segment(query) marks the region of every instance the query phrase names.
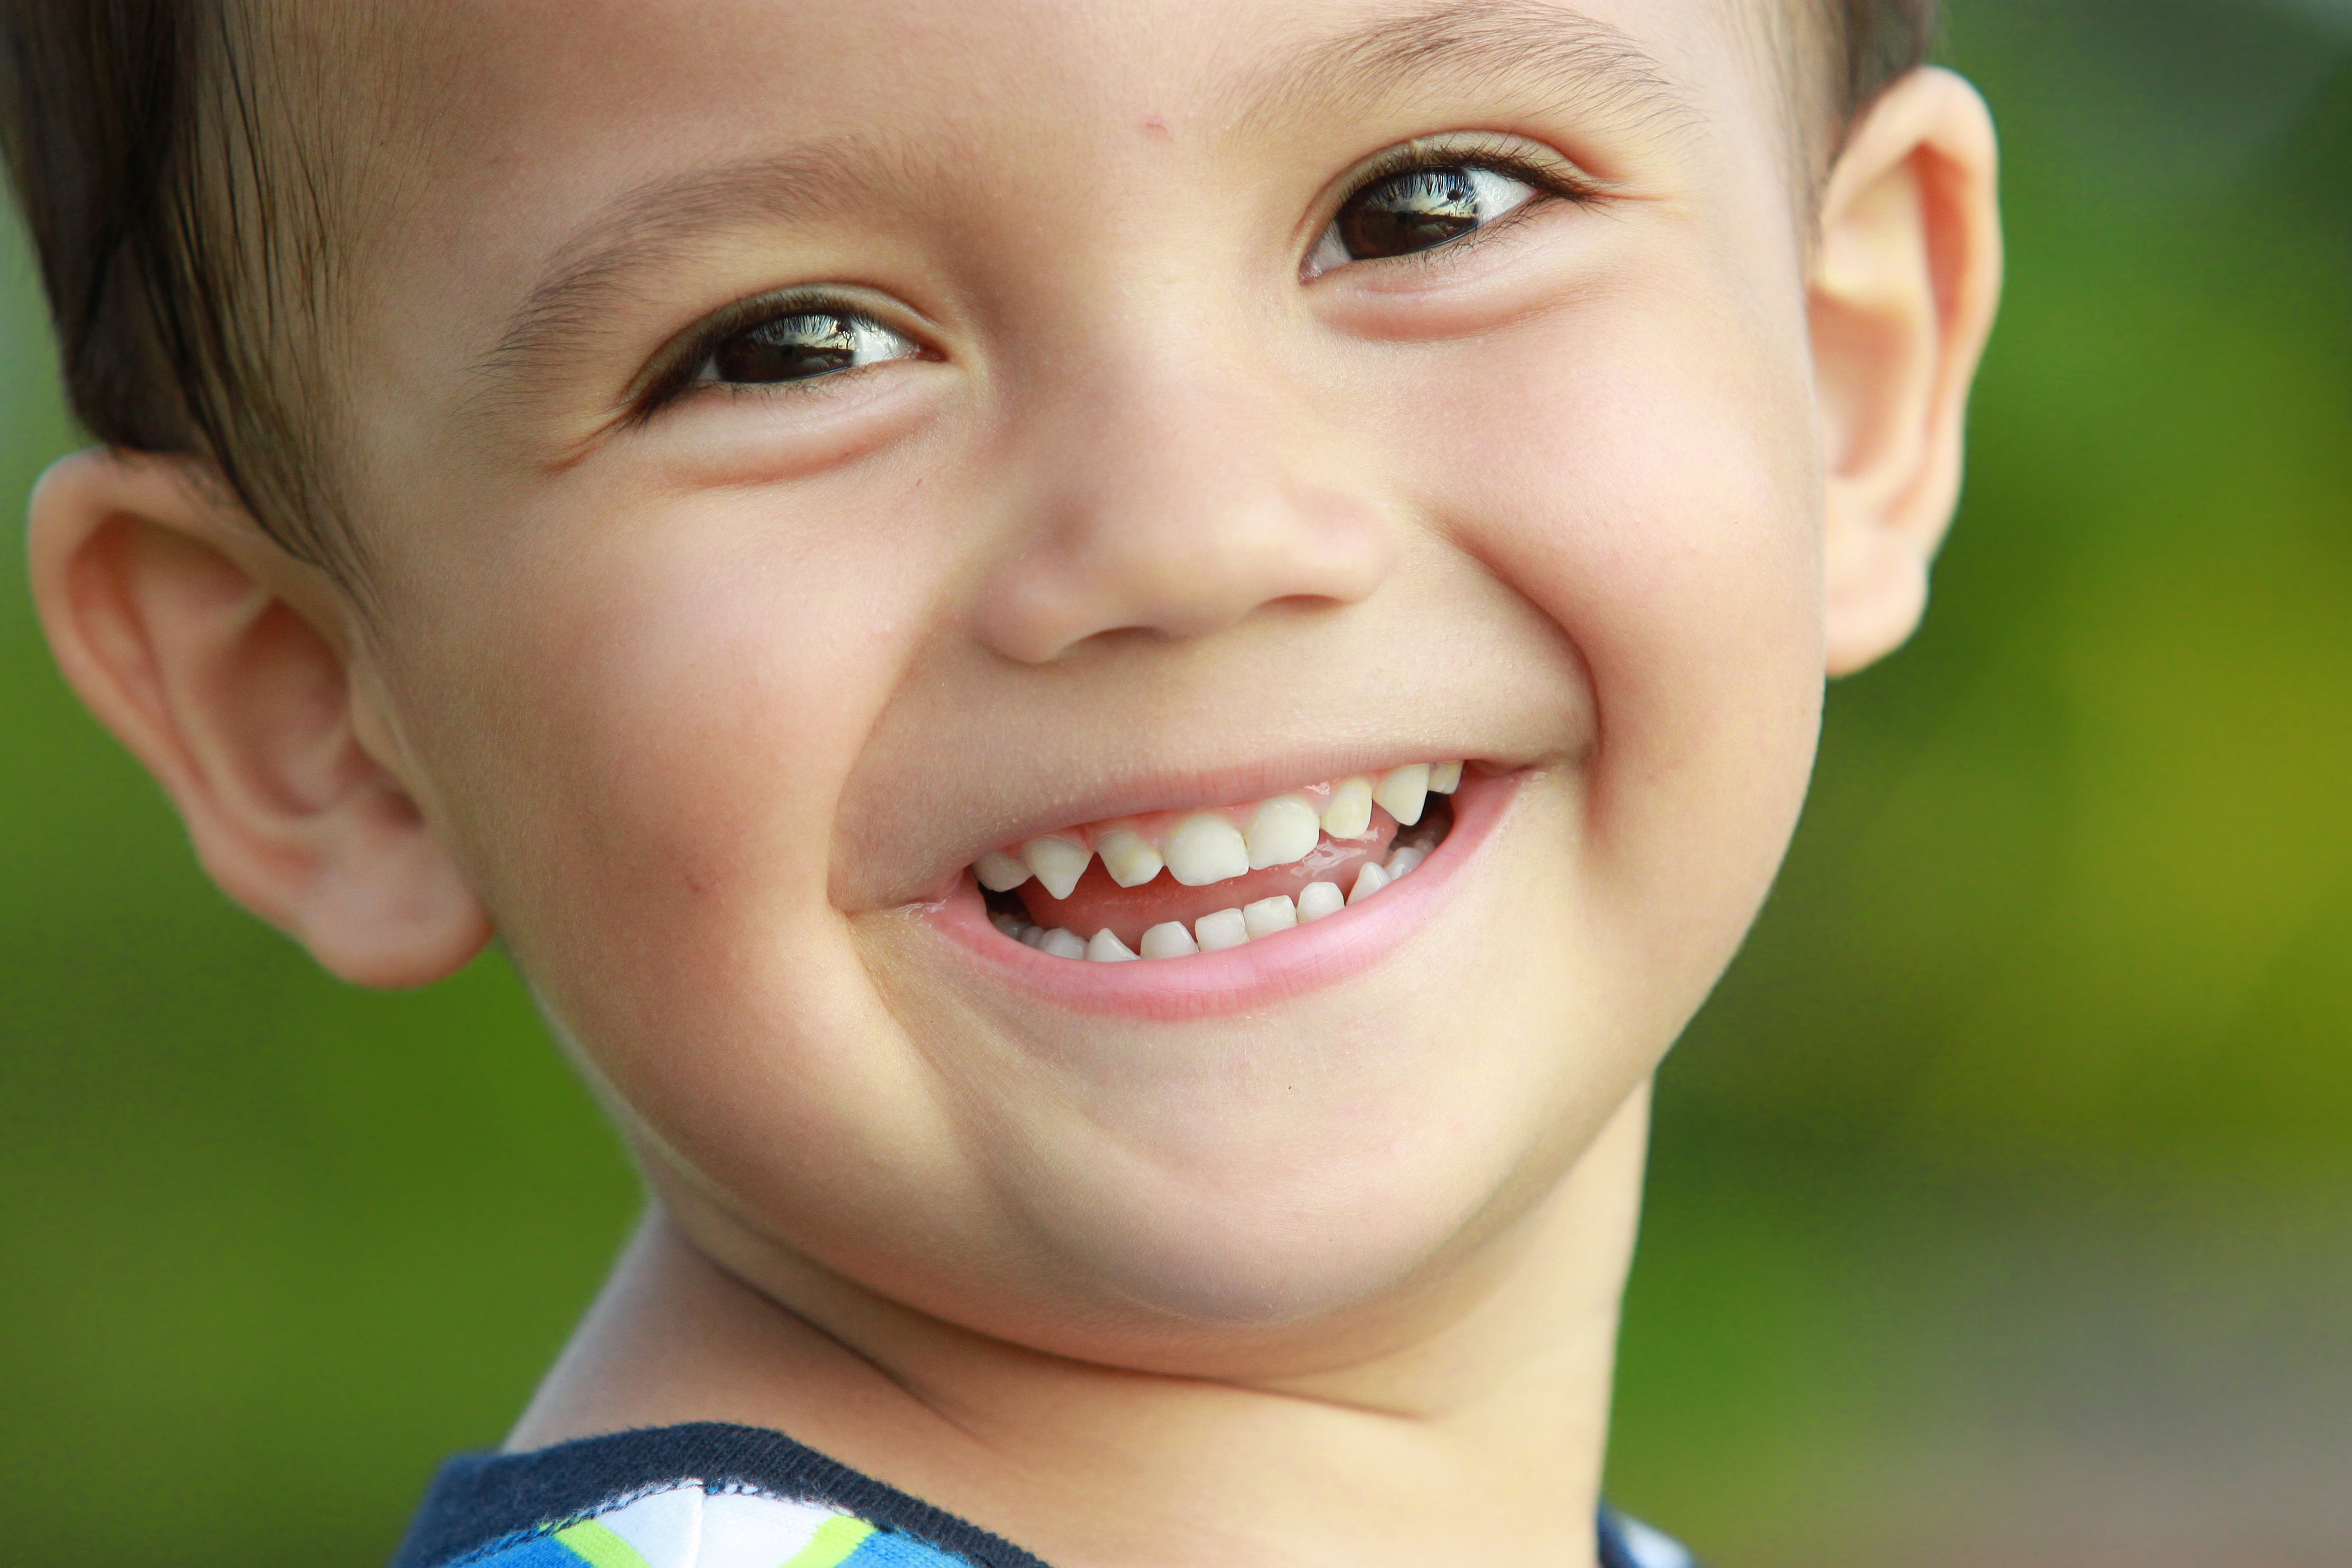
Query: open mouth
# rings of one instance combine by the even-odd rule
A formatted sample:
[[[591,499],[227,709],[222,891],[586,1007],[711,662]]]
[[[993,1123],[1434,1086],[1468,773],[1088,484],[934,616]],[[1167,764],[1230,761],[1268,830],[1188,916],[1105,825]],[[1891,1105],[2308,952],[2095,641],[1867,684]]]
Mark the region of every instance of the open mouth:
[[[1461,761],[1417,764],[1307,787],[1252,803],[1203,811],[1148,813],[1066,828],[982,856],[971,867],[995,927],[1006,936],[1054,956],[1096,962],[1181,958],[1265,939],[1362,903],[1414,869],[1442,842],[1454,823],[1450,797],[1463,781]]]

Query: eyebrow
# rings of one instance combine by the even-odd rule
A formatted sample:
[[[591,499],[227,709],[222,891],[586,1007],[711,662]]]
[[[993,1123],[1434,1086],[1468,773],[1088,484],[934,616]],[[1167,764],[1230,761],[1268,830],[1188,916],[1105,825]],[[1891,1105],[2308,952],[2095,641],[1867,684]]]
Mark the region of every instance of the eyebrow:
[[[1290,87],[1281,97],[1290,105],[1302,99],[1366,106],[1427,79],[1448,79],[1479,89],[1543,92],[1551,98],[1547,109],[1560,118],[1665,131],[1689,128],[1700,117],[1661,65],[1633,36],[1605,21],[1549,0],[1433,0],[1355,31],[1306,42],[1282,61],[1276,76]]]
[[[758,159],[662,176],[622,193],[562,244],[542,277],[512,314],[496,346],[476,361],[475,375],[488,381],[535,376],[562,363],[569,349],[607,309],[632,300],[632,279],[687,257],[696,241],[719,231],[768,222],[813,222],[870,205],[902,161],[867,139],[845,136],[823,139]]]

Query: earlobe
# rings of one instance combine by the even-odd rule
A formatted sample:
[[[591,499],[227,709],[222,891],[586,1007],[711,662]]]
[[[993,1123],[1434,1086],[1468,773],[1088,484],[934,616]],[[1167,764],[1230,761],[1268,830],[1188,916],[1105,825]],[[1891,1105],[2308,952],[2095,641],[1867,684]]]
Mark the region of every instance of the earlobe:
[[[485,912],[394,768],[367,747],[351,651],[318,622],[326,595],[294,591],[303,569],[225,514],[194,459],[91,450],[60,460],[36,488],[31,515],[31,580],[45,628],[62,671],[87,705],[155,775],[180,810],[202,862],[229,895],[303,942],[328,969],[358,984],[395,987],[429,983],[464,965],[490,936]]]
[[[1925,612],[1930,568],[1959,497],[1968,396],[1998,304],[2002,262],[1998,201],[1998,149],[1989,112],[1972,87],[1949,72],[1928,68],[1895,84],[1856,126],[1826,185],[1810,304],[1827,481],[1825,553],[1828,673],[1836,676],[1865,667],[1903,643]]]

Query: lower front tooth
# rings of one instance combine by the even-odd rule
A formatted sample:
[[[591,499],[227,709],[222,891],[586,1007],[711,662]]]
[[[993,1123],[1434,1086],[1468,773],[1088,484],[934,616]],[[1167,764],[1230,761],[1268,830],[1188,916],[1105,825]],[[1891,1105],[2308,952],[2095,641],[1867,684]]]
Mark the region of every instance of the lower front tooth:
[[[1408,847],[1397,851],[1391,858],[1386,868],[1389,880],[1392,882],[1412,872],[1425,859],[1426,852],[1414,847]]]
[[[1055,900],[1066,899],[1084,873],[1092,857],[1085,845],[1065,838],[1046,837],[1031,841],[1024,846],[1024,859]]]
[[[1187,886],[1201,886],[1244,874],[1250,870],[1250,856],[1243,834],[1223,817],[1204,814],[1189,818],[1169,834],[1162,850],[1168,870],[1177,882]]]
[[[1028,880],[1032,873],[1028,866],[1017,858],[998,851],[991,851],[982,855],[974,864],[975,876],[983,887],[995,892],[1008,892]]]
[[[1087,943],[1066,928],[1055,928],[1045,933],[1037,946],[1040,951],[1057,957],[1068,959],[1083,959],[1087,954]]]
[[[1129,950],[1109,929],[1102,929],[1085,946],[1085,956],[1088,961],[1097,963],[1136,961],[1138,955]]]
[[[1145,932],[1141,940],[1141,956],[1148,959],[1163,959],[1196,955],[1200,950],[1199,944],[1181,923],[1171,921],[1150,927]]]
[[[1345,896],[1339,885],[1330,882],[1318,882],[1309,884],[1300,892],[1297,901],[1297,914],[1300,923],[1309,923],[1337,913],[1345,907]]]
[[[1102,835],[1096,844],[1107,872],[1120,887],[1130,888],[1152,882],[1163,868],[1163,858],[1148,841],[1130,831],[1116,830]]]
[[[1380,865],[1367,862],[1363,866],[1347,903],[1352,905],[1362,902],[1386,886],[1391,879]]]
[[[1277,895],[1245,905],[1242,910],[1247,936],[1255,941],[1294,927],[1298,924],[1297,906],[1288,896]]]
[[[1214,952],[1242,946],[1251,938],[1242,909],[1236,907],[1223,910],[1202,917],[1194,923],[1194,931],[1200,948],[1205,952]]]
[[[1402,825],[1412,826],[1418,822],[1423,811],[1431,771],[1428,764],[1416,764],[1396,768],[1382,777],[1374,792],[1374,800]]]

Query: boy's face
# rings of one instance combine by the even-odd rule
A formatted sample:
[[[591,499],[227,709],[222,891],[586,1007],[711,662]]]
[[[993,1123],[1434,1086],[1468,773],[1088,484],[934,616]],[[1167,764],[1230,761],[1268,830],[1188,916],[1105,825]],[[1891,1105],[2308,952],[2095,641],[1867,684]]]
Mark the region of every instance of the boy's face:
[[[384,608],[365,664],[410,782],[559,1024],[704,1242],[751,1271],[791,1255],[945,1318],[1054,1350],[1171,1365],[1298,1322],[1389,1321],[1527,1215],[1651,1071],[1741,938],[1792,830],[1812,753],[1824,665],[1822,452],[1788,136],[1769,65],[1721,0],[1484,0],[1427,8],[1390,0],[635,0],[408,9],[399,123],[383,156],[409,171],[402,214],[358,264],[354,493]],[[971,868],[987,852],[1059,834],[1087,847],[1138,812],[1144,834],[1316,785],[1454,758],[1469,763],[1447,838],[1410,878],[1326,919],[1198,956],[1097,964],[1029,948],[993,926]],[[1307,862],[1229,890],[1160,875],[1122,904],[1097,863],[1072,905],[1126,932],[1254,899]],[[1350,883],[1362,855],[1326,834],[1316,848]]]

